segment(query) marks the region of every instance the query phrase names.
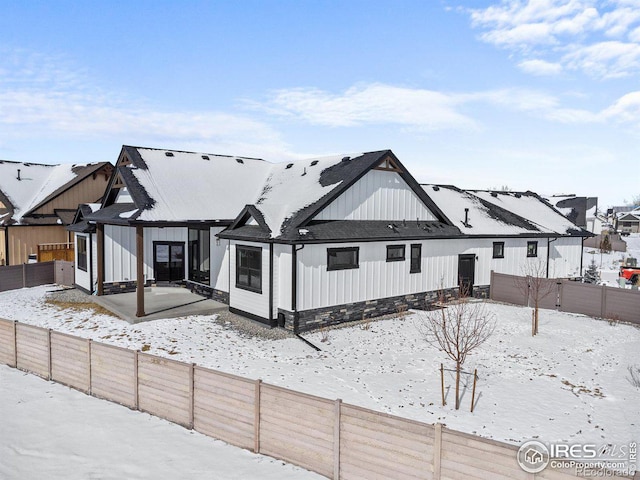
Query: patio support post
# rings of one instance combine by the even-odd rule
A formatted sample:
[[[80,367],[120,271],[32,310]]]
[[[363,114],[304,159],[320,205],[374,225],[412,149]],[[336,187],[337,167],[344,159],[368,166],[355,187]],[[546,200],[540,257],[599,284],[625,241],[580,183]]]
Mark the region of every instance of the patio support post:
[[[104,295],[104,224],[97,223],[96,227],[97,243],[97,295],[100,296]],[[90,280],[93,282],[93,279]]]
[[[144,253],[143,230],[143,225],[136,225],[136,286],[137,302],[136,317],[141,317],[145,316],[144,305],[144,289],[145,285],[144,276]]]

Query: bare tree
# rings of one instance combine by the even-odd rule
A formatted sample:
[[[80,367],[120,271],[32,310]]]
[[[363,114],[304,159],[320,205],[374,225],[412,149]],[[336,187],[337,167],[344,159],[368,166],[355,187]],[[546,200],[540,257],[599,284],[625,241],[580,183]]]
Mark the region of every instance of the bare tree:
[[[420,333],[427,343],[441,349],[456,365],[456,387],[455,391],[456,401],[455,408],[459,410],[459,393],[461,369],[468,355],[487,340],[495,329],[494,315],[486,310],[486,302],[478,301],[471,301],[468,296],[461,293],[458,299],[447,302],[443,295],[439,296],[440,309],[422,313],[417,327]]]
[[[518,289],[527,299],[527,305],[533,307],[532,316],[532,336],[535,336],[539,330],[539,307],[542,300],[553,293],[556,289],[556,283],[547,278],[547,270],[546,263],[542,261],[529,261],[522,266],[522,276],[516,277],[515,284]]]

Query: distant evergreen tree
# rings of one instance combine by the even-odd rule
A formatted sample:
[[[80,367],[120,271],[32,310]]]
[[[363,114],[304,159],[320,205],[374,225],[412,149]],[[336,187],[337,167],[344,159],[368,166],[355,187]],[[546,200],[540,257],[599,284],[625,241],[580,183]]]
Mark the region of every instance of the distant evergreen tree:
[[[586,271],[585,271],[583,279],[585,283],[596,284],[600,281],[600,275],[597,269],[597,267],[594,259],[592,259],[590,264]]]
[[[604,253],[610,253],[612,249],[612,246],[611,241],[608,234],[605,234],[600,243],[600,250]]]

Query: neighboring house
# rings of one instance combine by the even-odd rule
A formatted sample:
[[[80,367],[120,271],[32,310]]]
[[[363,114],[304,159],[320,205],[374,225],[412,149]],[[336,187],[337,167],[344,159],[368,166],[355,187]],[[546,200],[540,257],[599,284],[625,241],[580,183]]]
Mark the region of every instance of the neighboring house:
[[[553,195],[544,199],[550,203],[559,211],[576,225],[595,234],[601,234],[603,226],[606,222],[604,216],[598,212],[598,197],[581,197],[573,195]]]
[[[0,161],[0,265],[15,265],[25,263],[31,258],[40,261],[56,259],[72,260],[72,236],[64,227],[71,223],[79,203],[99,200],[102,196],[112,172],[112,165],[107,162],[77,165],[48,165],[7,161]]]
[[[337,156],[275,164],[255,159],[124,146],[99,209],[86,205],[79,209],[73,226],[81,255],[76,270],[77,286],[99,294],[137,290],[139,317],[144,315],[143,287],[151,283],[181,283],[204,295],[229,304],[231,310],[270,325],[280,325],[296,331],[413,308],[422,308],[437,300],[439,290],[453,296],[462,284],[475,296],[488,295],[490,270],[519,274],[523,262],[542,262],[549,275],[568,277],[581,275],[582,239],[590,234],[574,225],[535,194],[496,194],[489,192],[464,192],[452,187],[420,186],[390,150]]]
[[[615,227],[618,232],[632,233],[636,233],[640,232],[640,206],[630,211],[621,213],[616,217],[616,223]]]

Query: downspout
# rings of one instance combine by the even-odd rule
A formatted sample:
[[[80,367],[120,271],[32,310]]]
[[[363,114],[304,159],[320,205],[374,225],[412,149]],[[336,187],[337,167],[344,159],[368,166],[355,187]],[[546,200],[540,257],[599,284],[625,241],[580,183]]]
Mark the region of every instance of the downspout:
[[[298,328],[299,314],[297,310],[297,252],[305,247],[303,243],[298,250],[294,243],[292,246],[292,290],[291,305],[294,318],[293,325],[293,331],[296,335],[298,332]]]
[[[93,295],[95,290],[94,291],[93,274],[93,266],[92,237],[92,233],[88,231],[89,249],[89,259],[88,257],[89,269],[90,283],[89,285],[90,289],[90,294]],[[76,238],[77,240],[77,235]]]
[[[583,275],[583,265],[584,253],[583,255],[584,249],[584,245],[585,237],[581,237],[581,244],[582,246],[580,258],[580,277],[584,276]]]
[[[274,247],[273,242],[269,244],[269,253],[270,257],[269,266],[269,316],[268,316],[270,327],[274,327],[273,318],[273,284],[274,270],[273,265],[274,251]]]
[[[546,278],[549,278],[549,270],[550,250],[550,244],[553,242],[558,240],[558,238],[557,237],[552,240],[550,238],[546,239],[548,240],[547,249],[547,253],[546,272]]]

